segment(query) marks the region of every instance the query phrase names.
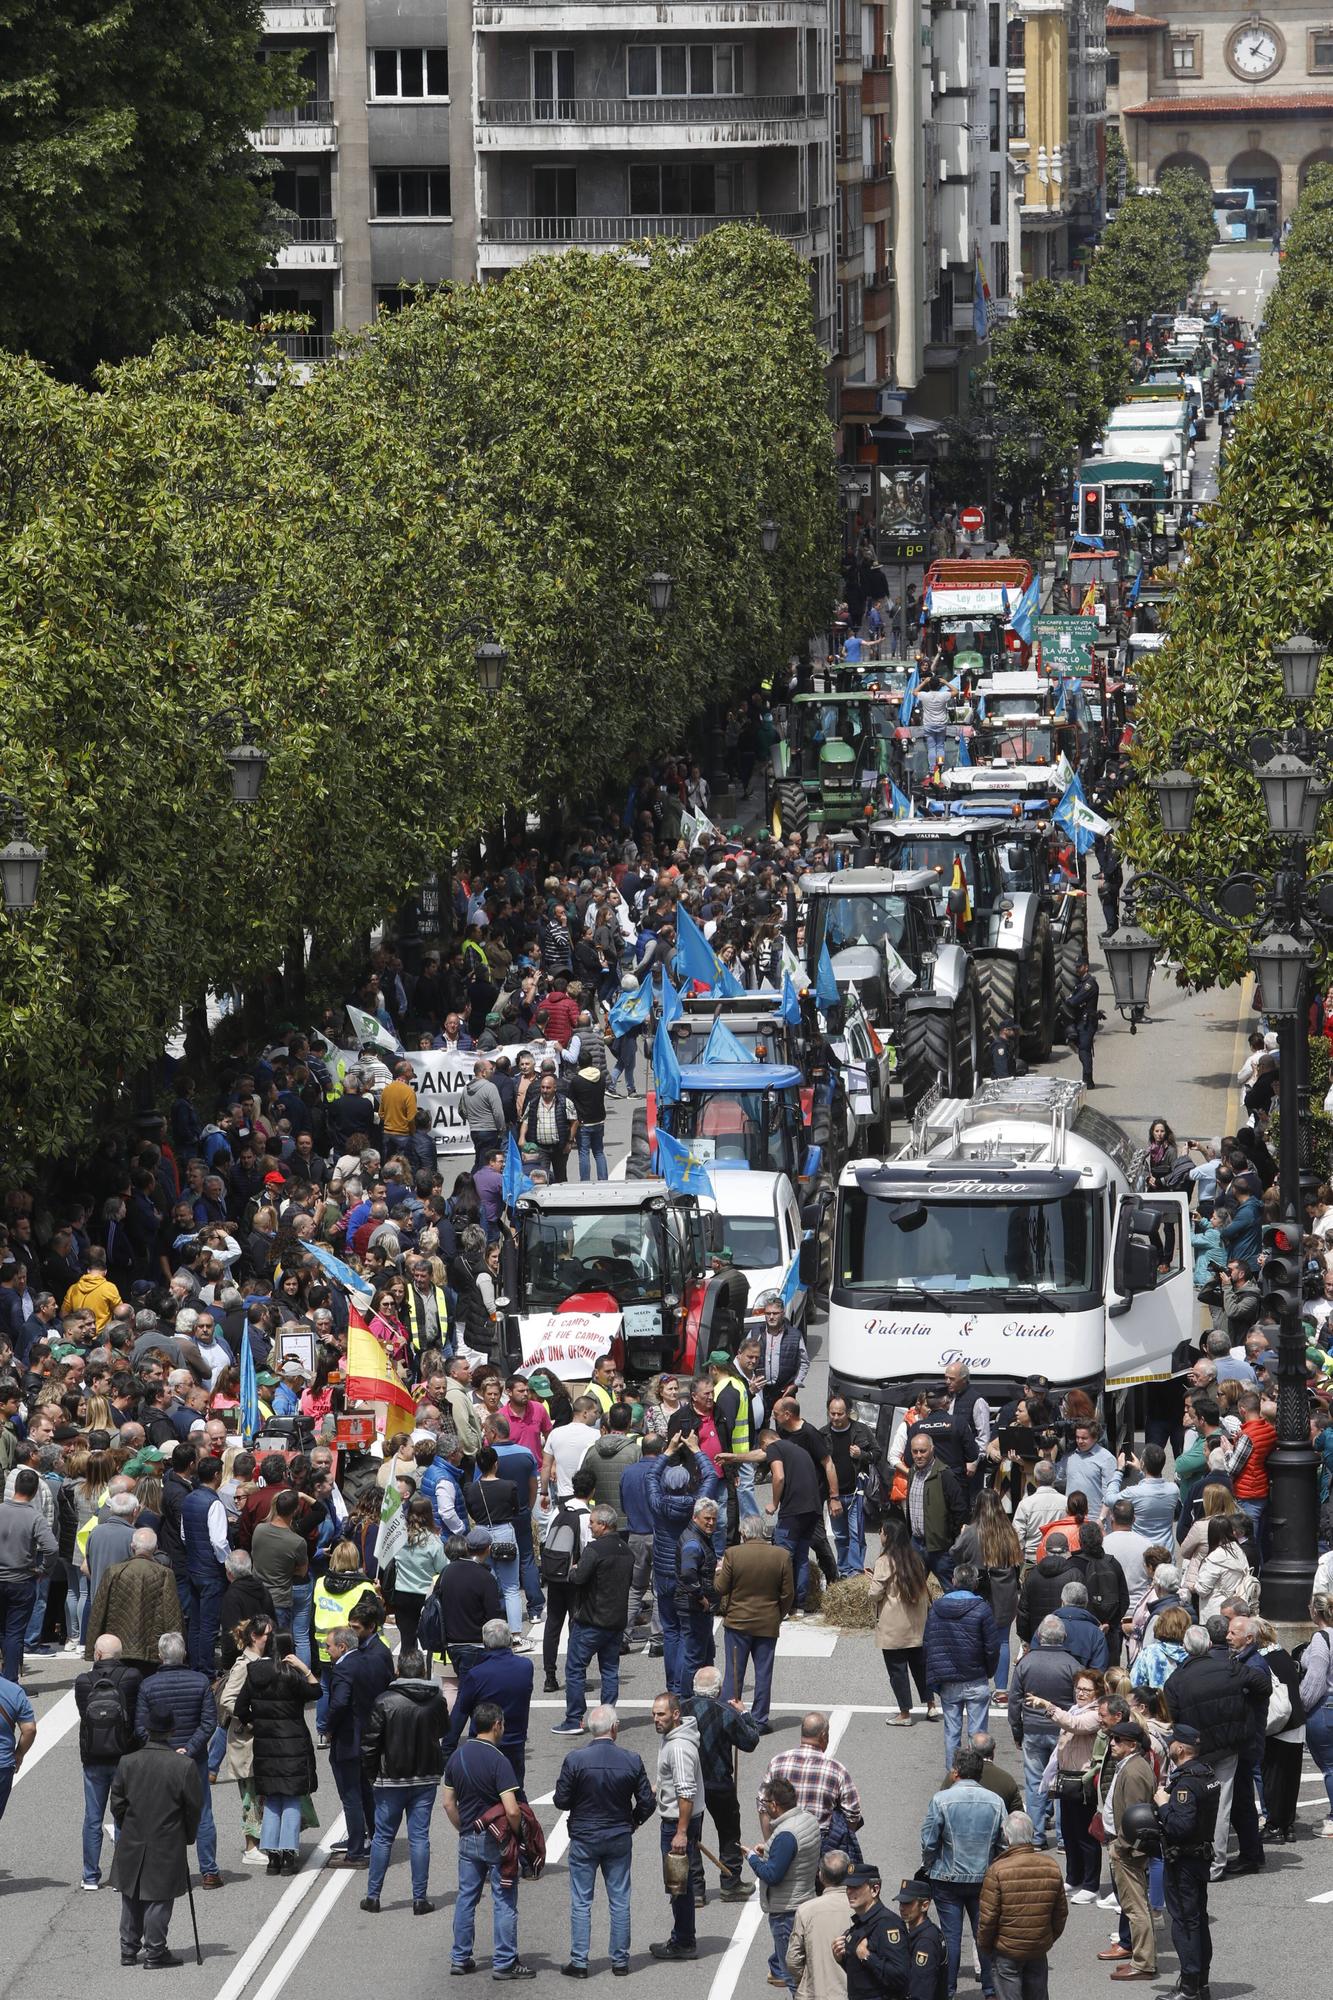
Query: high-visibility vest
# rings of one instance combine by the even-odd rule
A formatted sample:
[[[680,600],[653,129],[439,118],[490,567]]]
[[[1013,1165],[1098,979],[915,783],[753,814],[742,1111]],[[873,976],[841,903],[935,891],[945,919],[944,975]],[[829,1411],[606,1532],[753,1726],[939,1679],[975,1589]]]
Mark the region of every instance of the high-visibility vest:
[[[313,1596],[313,1628],[318,1657],[322,1662],[328,1659],[328,1634],[348,1623],[348,1615],[365,1595],[375,1595],[374,1586],[360,1574],[354,1583],[339,1589],[340,1572],[329,1572],[317,1580]]]
[[[414,1287],[409,1287],[404,1308],[404,1317],[407,1323],[410,1347],[419,1353],[426,1344],[424,1317],[419,1308],[419,1295]],[[447,1296],[443,1287],[435,1286],[434,1292],[439,1320],[439,1344],[443,1347],[448,1341],[450,1326]]]
[[[722,1378],[723,1385],[735,1386],[738,1392],[738,1411],[732,1434],[731,1451],[744,1452],[751,1448],[751,1399],[747,1384],[735,1373],[728,1371]]]
[[[608,1414],[613,1405],[615,1400],[611,1393],[601,1384],[592,1379],[588,1385],[586,1393],[593,1397],[598,1403],[604,1415]]]

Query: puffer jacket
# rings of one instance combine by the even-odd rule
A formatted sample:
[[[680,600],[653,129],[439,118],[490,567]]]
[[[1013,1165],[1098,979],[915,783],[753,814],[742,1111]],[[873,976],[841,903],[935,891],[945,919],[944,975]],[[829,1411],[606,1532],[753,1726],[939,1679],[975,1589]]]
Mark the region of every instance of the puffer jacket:
[[[981,1889],[979,1941],[982,1951],[1001,1954],[1020,1963],[1045,1957],[1066,1928],[1068,1906],[1062,1870],[1056,1857],[1028,1845],[1011,1847],[995,1859],[984,1876]]]
[[[445,1763],[444,1740],[450,1716],[447,1703],[437,1684],[426,1679],[397,1679],[389,1689],[377,1696],[362,1732],[361,1757],[363,1778],[378,1789],[438,1784],[444,1775]]]
[[[674,1602],[677,1613],[683,1616],[698,1610],[715,1610],[719,1601],[715,1582],[716,1556],[712,1540],[697,1527],[691,1526],[683,1534],[678,1545],[678,1566]]]
[[[604,1504],[616,1509],[618,1529],[624,1530],[627,1525],[626,1513],[621,1503],[621,1480],[626,1468],[640,1458],[641,1439],[625,1433],[611,1433],[596,1440],[584,1459],[583,1469],[592,1473],[596,1481],[596,1490],[591,1504]]]
[[[1244,1750],[1251,1738],[1252,1724],[1250,1693],[1260,1680],[1257,1670],[1243,1665],[1224,1649],[1212,1648],[1206,1655],[1188,1658],[1164,1683],[1163,1692],[1171,1721],[1188,1723],[1200,1731],[1200,1755],[1223,1754]],[[1264,1671],[1263,1680],[1271,1687],[1271,1677]]]
[[[1022,1585],[1016,1623],[1017,1634],[1021,1640],[1031,1642],[1042,1619],[1047,1615],[1060,1613],[1062,1591],[1065,1583],[1084,1581],[1083,1568],[1066,1554],[1047,1553],[1029,1572]]]
[[[980,1596],[970,1591],[952,1590],[931,1605],[924,1625],[925,1671],[930,1686],[936,1688],[949,1681],[982,1681],[991,1679],[998,1664],[1001,1638],[989,1605]]]
[[[713,1497],[718,1483],[711,1464],[702,1453],[694,1454],[693,1465],[683,1453],[654,1456],[647,1464],[648,1493],[653,1522],[653,1568],[655,1573],[674,1582],[677,1568],[677,1550],[680,1539],[692,1518],[694,1505],[700,1497]],[[667,1486],[665,1476],[679,1460],[691,1475],[690,1484],[674,1489]]]
[[[319,1698],[319,1679],[309,1680],[295,1668],[268,1657],[249,1661],[245,1679],[236,1696],[233,1711],[233,1723],[252,1727],[252,1767],[256,1792],[267,1797],[300,1797],[317,1791],[318,1775],[314,1749],[302,1711]]]

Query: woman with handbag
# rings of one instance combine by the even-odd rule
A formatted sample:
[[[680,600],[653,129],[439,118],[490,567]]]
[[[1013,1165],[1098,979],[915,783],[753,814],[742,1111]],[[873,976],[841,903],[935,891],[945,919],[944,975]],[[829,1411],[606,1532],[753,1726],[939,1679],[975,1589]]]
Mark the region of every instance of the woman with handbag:
[[[1278,1644],[1274,1628],[1262,1617],[1254,1622],[1260,1654],[1273,1679],[1266,1719],[1266,1732],[1262,1774],[1266,1821],[1263,1838],[1286,1845],[1294,1841],[1305,1738],[1305,1712],[1301,1701],[1300,1672],[1290,1654]]]
[[[520,1586],[519,1558],[515,1523],[520,1510],[519,1494],[513,1483],[498,1476],[498,1455],[492,1446],[482,1446],[476,1458],[478,1476],[467,1489],[465,1497],[470,1520],[493,1531],[489,1563],[504,1598],[506,1619],[519,1650],[529,1649],[523,1638],[523,1598]]]
[[[1090,1829],[1098,1805],[1092,1761],[1094,1744],[1100,1726],[1098,1704],[1105,1687],[1101,1672],[1083,1667],[1075,1679],[1073,1708],[1062,1710],[1047,1699],[1027,1694],[1027,1705],[1042,1712],[1058,1725],[1060,1731],[1052,1761],[1043,1779],[1059,1802],[1068,1902],[1084,1904],[1096,1903],[1100,1891],[1101,1845]]]
[[[406,1514],[407,1540],[392,1563],[392,1603],[402,1652],[418,1651],[418,1632],[422,1608],[447,1564],[442,1540],[435,1527],[433,1503],[429,1497],[419,1496],[409,1501]]]
[[[1011,1635],[1018,1608],[1021,1546],[997,1491],[988,1487],[979,1494],[970,1521],[962,1528],[951,1552],[955,1566],[966,1563],[978,1569],[980,1594],[989,1604],[1002,1640],[995,1678],[996,1692],[1001,1699],[1007,1694]]]
[[[942,1593],[937,1579],[930,1574],[912,1542],[909,1527],[900,1515],[889,1514],[881,1528],[881,1552],[874,1565],[869,1593],[871,1608],[877,1611],[876,1640],[881,1649],[899,1711],[885,1718],[890,1726],[911,1726],[911,1680],[915,1682],[920,1699],[927,1704],[926,1720],[938,1720],[939,1711],[925,1674],[924,1629],[930,1602]]]

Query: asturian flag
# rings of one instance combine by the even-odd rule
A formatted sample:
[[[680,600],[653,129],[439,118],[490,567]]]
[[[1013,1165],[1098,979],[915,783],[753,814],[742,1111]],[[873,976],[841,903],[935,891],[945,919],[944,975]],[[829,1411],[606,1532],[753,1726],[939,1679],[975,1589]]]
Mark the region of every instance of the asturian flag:
[[[359,1047],[375,1046],[399,1057],[406,1053],[398,1037],[375,1016],[349,1002],[345,1006]]]

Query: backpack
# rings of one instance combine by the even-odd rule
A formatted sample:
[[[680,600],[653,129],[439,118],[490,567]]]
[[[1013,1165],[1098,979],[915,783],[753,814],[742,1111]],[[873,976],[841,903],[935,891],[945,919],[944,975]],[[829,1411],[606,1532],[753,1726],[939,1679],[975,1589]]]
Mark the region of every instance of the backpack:
[[[81,1723],[80,1754],[84,1763],[115,1763],[135,1747],[135,1735],[126,1710],[123,1694],[119,1682],[103,1674],[95,1679],[90,1690]]]
[[[544,1583],[568,1584],[577,1564],[580,1540],[579,1515],[572,1511],[565,1500],[561,1500],[549,1525],[539,1558],[539,1576]],[[557,1545],[557,1537],[563,1538]]]
[[[438,1587],[427,1597],[422,1607],[419,1620],[417,1646],[429,1659],[433,1655],[444,1656],[446,1649],[446,1638],[442,1604],[438,1594]]]

